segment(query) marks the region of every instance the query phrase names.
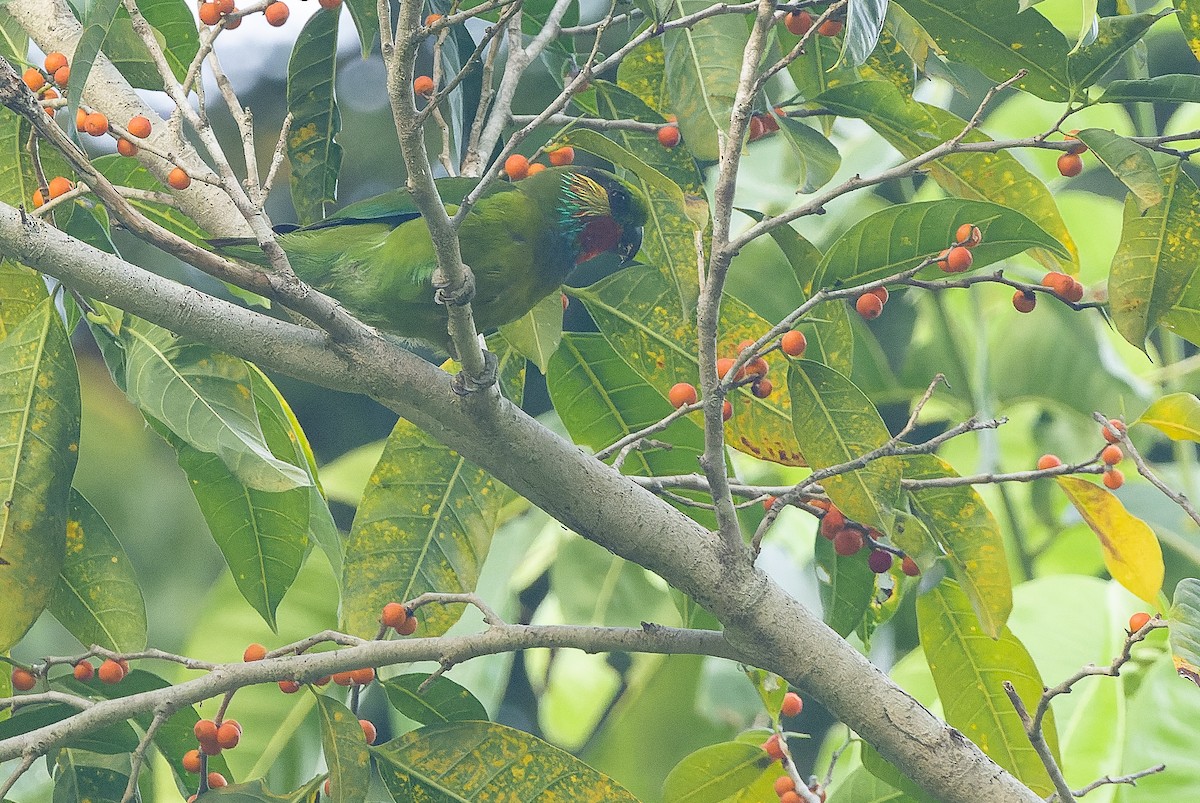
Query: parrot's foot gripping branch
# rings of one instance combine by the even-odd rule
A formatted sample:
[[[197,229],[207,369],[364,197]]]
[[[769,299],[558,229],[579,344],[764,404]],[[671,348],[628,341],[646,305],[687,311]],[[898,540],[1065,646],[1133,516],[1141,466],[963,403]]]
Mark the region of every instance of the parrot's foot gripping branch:
[[[475,295],[475,281],[473,272],[469,269],[465,270],[463,274],[463,280],[460,286],[452,289],[450,279],[438,268],[434,273],[432,282],[435,293],[434,298],[437,303],[449,306],[463,306],[470,303]]]
[[[482,353],[484,357],[484,367],[482,372],[476,376],[468,375],[466,371],[461,371],[453,377],[451,387],[454,393],[460,396],[467,396],[487,389],[497,383],[499,362],[495,354],[484,349]]]

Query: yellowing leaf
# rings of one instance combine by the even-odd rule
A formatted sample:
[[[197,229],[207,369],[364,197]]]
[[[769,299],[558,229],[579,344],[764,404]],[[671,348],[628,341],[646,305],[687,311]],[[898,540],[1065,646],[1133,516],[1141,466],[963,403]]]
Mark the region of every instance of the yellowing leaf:
[[[1164,567],[1161,549],[1153,530],[1143,521],[1129,514],[1117,497],[1104,488],[1081,478],[1064,476],[1056,479],[1069,499],[1099,539],[1106,567],[1113,578],[1143,600],[1155,604],[1163,583]]]
[[[1185,578],[1177,585],[1168,617],[1170,621],[1169,640],[1174,665],[1179,675],[1200,686],[1200,581],[1195,578]]]
[[[1161,431],[1173,440],[1188,440],[1200,442],[1200,400],[1193,393],[1181,392],[1164,396],[1151,404],[1135,423],[1143,423],[1153,426]]]

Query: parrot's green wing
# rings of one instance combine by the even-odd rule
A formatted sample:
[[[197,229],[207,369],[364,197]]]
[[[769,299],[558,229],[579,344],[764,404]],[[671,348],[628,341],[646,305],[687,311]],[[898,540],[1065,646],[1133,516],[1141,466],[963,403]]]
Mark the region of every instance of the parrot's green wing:
[[[313,230],[334,226],[368,222],[381,222],[395,226],[421,216],[409,191],[403,187],[395,190],[350,204],[335,212],[322,221],[303,227],[298,230]],[[436,182],[437,189],[444,203],[448,205],[457,205],[477,186],[478,180],[473,178],[455,177],[441,179]],[[513,184],[496,182],[482,195],[488,197],[497,193],[515,191]]]

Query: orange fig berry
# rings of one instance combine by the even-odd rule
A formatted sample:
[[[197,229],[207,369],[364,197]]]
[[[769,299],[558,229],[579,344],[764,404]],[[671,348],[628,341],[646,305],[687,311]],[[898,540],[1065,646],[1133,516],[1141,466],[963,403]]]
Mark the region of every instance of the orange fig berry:
[[[198,15],[201,22],[205,25],[211,26],[215,25],[219,22],[221,15],[218,5],[214,2],[205,2],[200,5]]]
[[[106,659],[97,670],[97,675],[102,682],[110,685],[118,683],[127,675],[127,669],[119,662],[110,659]]]
[[[214,756],[219,755],[222,751],[222,747],[214,740],[208,741],[199,741],[199,751],[203,754],[209,756]]]
[[[415,94],[426,96],[430,96],[434,94],[435,84],[432,77],[425,75],[420,75],[415,78],[413,83]]]
[[[343,671],[341,672],[336,672],[332,675],[332,679],[335,684],[342,686],[349,686],[353,683],[351,671]]]
[[[839,20],[829,19],[819,25],[817,31],[819,35],[827,37],[833,37],[839,34],[844,29],[844,23]]]
[[[46,202],[41,189],[39,188],[34,191],[32,198],[32,204],[35,209],[41,207]]]
[[[81,132],[86,131],[86,121],[88,114],[83,108],[77,108],[75,121],[77,130]]]
[[[729,372],[732,368],[735,362],[734,358],[719,358],[716,362],[716,373],[718,377],[723,379]],[[739,378],[736,374],[731,378],[735,380]]]
[[[867,293],[873,295],[879,299],[882,304],[886,305],[890,297],[889,292],[886,287],[881,286],[867,291]]]
[[[259,643],[252,643],[244,649],[243,658],[243,662],[251,662],[263,660],[266,656],[267,650],[265,646]]]
[[[1103,484],[1111,490],[1115,490],[1123,486],[1125,480],[1124,475],[1119,469],[1111,468],[1104,472],[1102,480]]]
[[[686,405],[696,403],[698,396],[696,388],[691,383],[681,382],[671,386],[668,395],[668,399],[674,408],[678,409]]]
[[[752,394],[757,398],[764,399],[770,396],[773,391],[773,383],[768,378],[762,378],[752,384],[751,389]]]
[[[191,179],[187,172],[181,167],[175,167],[169,172],[167,181],[168,185],[177,190],[183,190],[190,187]]]
[[[1083,165],[1082,158],[1077,154],[1067,152],[1058,157],[1057,164],[1057,168],[1061,175],[1065,177],[1074,177],[1079,175],[1083,169]]]
[[[233,30],[239,27],[242,22],[242,17],[227,16],[224,21],[224,26],[226,30]]]
[[[857,311],[864,320],[873,320],[879,317],[883,309],[883,303],[878,296],[870,293],[866,293],[858,297],[855,303],[855,307]]]
[[[1067,153],[1070,154],[1079,155],[1089,150],[1088,146],[1077,138],[1080,129],[1074,129],[1064,135],[1065,139],[1073,141],[1071,146]]]
[[[505,161],[504,168],[505,172],[512,181],[519,181],[527,177],[529,173],[529,161],[526,156],[519,154],[511,154]]]
[[[186,772],[193,774],[199,774],[202,765],[200,751],[193,749],[186,752],[181,760],[182,765]]]
[[[207,780],[208,786],[211,788],[221,788],[227,786],[228,782],[221,773],[213,771],[213,772],[208,773]]]
[[[53,72],[53,79],[56,84],[60,86],[66,86],[69,80],[70,72],[70,67],[65,65]]]
[[[973,258],[970,250],[964,246],[953,246],[940,254],[937,265],[940,270],[947,273],[959,273],[967,270],[972,266]]]
[[[781,714],[788,717],[795,717],[801,713],[803,706],[802,698],[797,694],[793,692],[787,692],[785,695],[781,705]]]
[[[728,400],[724,400],[722,408],[722,421],[729,421],[733,415],[733,410],[731,402]]]
[[[901,562],[901,570],[906,576],[915,577],[920,574],[920,569],[915,561],[911,557],[906,555]]]
[[[1061,297],[1065,297],[1074,280],[1068,275],[1064,273],[1056,271],[1052,271],[1044,275],[1041,281],[1041,285],[1048,288]]]
[[[756,357],[747,364],[745,369],[747,376],[753,376],[764,377],[769,371],[769,365],[763,357]]]
[[[32,91],[36,92],[46,85],[46,79],[40,70],[31,67],[24,71],[22,79],[26,86]]]
[[[294,680],[280,680],[277,685],[282,692],[286,694],[291,694],[296,693],[301,689],[301,684]]]
[[[761,746],[764,751],[773,759],[778,760],[782,760],[785,754],[783,746],[781,744],[781,739],[780,735],[776,733],[771,735]]]
[[[340,7],[342,4],[342,0],[319,0],[319,4],[323,9],[330,10]]]
[[[126,127],[127,131],[133,136],[140,138],[144,138],[149,136],[152,130],[152,125],[148,118],[140,115],[136,115],[130,119]]]
[[[1137,612],[1131,616],[1128,625],[1129,632],[1133,633],[1141,630],[1152,618],[1150,614],[1143,612]]]
[[[1046,470],[1064,465],[1062,461],[1058,456],[1051,454],[1044,454],[1037,460],[1036,467],[1039,470]]]
[[[34,688],[36,684],[36,678],[32,673],[25,669],[20,667],[14,667],[11,672],[11,680],[13,688],[18,691],[28,691]]]
[[[109,125],[107,117],[103,113],[97,112],[92,112],[85,117],[84,128],[87,133],[95,137],[99,137],[105,135],[108,131]]]
[[[1108,443],[1117,443],[1121,440],[1118,436],[1110,432],[1110,429],[1115,430],[1120,433],[1124,433],[1127,431],[1124,423],[1116,419],[1109,419],[1107,426],[1101,426],[1103,436]]]
[[[228,14],[233,13],[236,9],[234,0],[214,0],[221,14]]]
[[[1113,466],[1121,462],[1124,456],[1120,446],[1116,444],[1111,444],[1102,449],[1100,457],[1102,462],[1107,465]]]
[[[833,540],[834,549],[837,554],[843,556],[848,556],[856,554],[862,549],[865,543],[863,535],[856,527],[845,527],[836,534]]]
[[[136,155],[138,151],[138,146],[128,139],[122,138],[117,139],[117,152],[121,155],[127,157],[132,157]]]
[[[1072,277],[1070,285],[1067,289],[1064,296],[1066,300],[1073,303],[1077,303],[1081,301],[1084,295],[1085,290],[1083,285]]]
[[[214,721],[210,719],[200,719],[193,727],[194,735],[199,742],[215,742],[217,737],[218,729]]]
[[[784,19],[785,26],[794,36],[803,36],[812,28],[813,20],[811,13],[806,11],[792,12],[786,15]]]
[[[53,74],[59,69],[69,65],[67,57],[61,52],[55,51],[50,53],[45,57],[44,66],[47,73]]]
[[[803,799],[799,795],[796,791],[792,790],[793,791],[787,791],[780,796],[779,803],[804,803]]]
[[[677,146],[681,142],[681,137],[679,129],[677,125],[670,125],[660,128],[656,133],[657,139],[664,148],[671,149]]]
[[[91,680],[95,673],[94,667],[88,660],[82,660],[73,667],[73,675],[75,679],[82,682],[86,682]]]
[[[979,228],[973,224],[962,224],[957,230],[955,240],[956,244],[969,248],[974,248],[982,242],[982,234]]]
[[[290,13],[287,5],[280,0],[268,4],[264,11],[264,15],[267,21],[271,26],[278,27],[286,23]]]
[[[1018,312],[1025,313],[1031,312],[1036,307],[1036,295],[1028,291],[1017,290],[1013,296],[1012,302],[1014,307]]]
[[[49,198],[54,199],[70,191],[74,186],[71,181],[62,176],[58,176],[51,179],[48,184]]]
[[[536,175],[546,169],[546,165],[539,163],[531,163],[529,166],[528,176]]]
[[[748,125],[748,140],[752,142],[762,138],[765,133],[765,127],[762,121],[758,115],[755,115],[750,118]]]
[[[787,793],[795,791],[795,782],[790,776],[785,774],[776,779],[774,783],[774,789],[777,795],[781,797]]]
[[[831,506],[822,518],[819,529],[821,535],[827,539],[832,541],[839,532],[844,528],[846,521],[844,515],[836,506]]]
[[[396,629],[397,633],[402,636],[408,636],[413,634],[418,627],[419,623],[418,619],[412,611],[410,610],[407,618],[401,627]]]
[[[233,722],[226,721],[221,724],[216,733],[216,742],[222,749],[231,749],[237,746],[240,740],[241,731],[237,724]]]
[[[802,356],[806,349],[806,338],[802,331],[797,330],[793,330],[784,334],[780,340],[780,346],[782,351],[787,355],[794,358],[798,358]]]
[[[376,674],[374,668],[366,667],[355,670],[351,670],[350,675],[352,684],[361,686],[370,684],[375,678]]]
[[[390,602],[384,605],[381,614],[381,622],[385,627],[389,627],[395,629],[400,627],[408,617],[407,610],[403,604],[398,602]]]
[[[556,166],[567,166],[573,164],[575,157],[575,153],[573,148],[569,146],[564,146],[548,152],[548,158],[551,165]]]
[[[359,723],[362,729],[367,742],[369,745],[375,743],[377,736],[377,731],[374,725],[369,720],[361,719],[360,718]]]
[[[769,511],[774,505],[777,499],[777,497],[771,495],[767,495],[762,499],[761,503],[765,511]]]
[[[434,13],[426,16],[424,23],[425,27],[430,27],[434,25],[437,21],[441,19],[443,15]]]

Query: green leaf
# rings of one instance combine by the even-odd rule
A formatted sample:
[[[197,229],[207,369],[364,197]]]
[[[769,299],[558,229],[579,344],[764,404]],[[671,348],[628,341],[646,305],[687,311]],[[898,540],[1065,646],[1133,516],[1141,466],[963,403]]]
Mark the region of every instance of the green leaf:
[[[121,0],[94,0],[87,8],[86,17],[82,20],[83,31],[71,57],[70,71],[72,80],[68,82],[67,95],[69,103],[68,112],[73,115],[78,107],[82,96],[82,92],[96,57],[99,53],[121,4]]]
[[[1195,578],[1184,578],[1177,585],[1173,596],[1172,605],[1168,615],[1170,621],[1169,640],[1174,664],[1180,675],[1200,686],[1200,581]]]
[[[1002,532],[981,496],[969,485],[943,488],[934,487],[908,493],[912,512],[923,522],[939,548],[947,556],[958,582],[958,586],[968,599],[984,633],[994,638],[999,636],[1012,608],[1012,587]],[[949,464],[932,455],[911,455],[903,458],[905,478],[914,480],[959,476]],[[898,540],[897,544],[909,550],[908,541]]]
[[[1146,339],[1173,305],[1188,309],[1195,303],[1188,283],[1196,272],[1195,255],[1200,247],[1200,190],[1177,162],[1161,171],[1165,197],[1158,203],[1140,215],[1132,197],[1126,201],[1121,239],[1114,256],[1108,283],[1110,310],[1116,328],[1131,344],[1144,349]]]
[[[917,70],[912,59],[896,39],[885,27],[880,36],[878,45],[860,69],[865,79],[882,81],[894,84],[904,96],[911,96],[915,88],[915,77]]]
[[[1200,401],[1195,394],[1180,392],[1161,397],[1149,406],[1134,423],[1142,423],[1155,427],[1174,441],[1185,440],[1200,442]]]
[[[96,644],[118,652],[134,652],[145,648],[147,641],[147,626],[145,605],[136,575],[125,551],[102,517],[81,494],[72,488],[66,534],[66,557],[48,607],[57,620],[84,646]]]
[[[1156,604],[1163,583],[1164,573],[1163,555],[1157,537],[1148,524],[1128,512],[1117,497],[1105,488],[1079,477],[1059,476],[1056,480],[1080,515],[1096,535],[1102,548],[1105,564],[1111,576],[1132,593],[1151,604]]]
[[[1097,39],[1071,53],[1068,59],[1068,67],[1073,89],[1077,92],[1095,84],[1113,67],[1119,62],[1126,52],[1141,40],[1151,25],[1169,12],[1156,13],[1132,14],[1100,18]]]
[[[324,778],[319,777],[290,792],[279,794],[273,792],[261,778],[246,782],[209,790],[203,798],[204,802],[217,801],[221,803],[319,803],[323,800],[322,793]],[[349,800],[362,800],[362,790],[351,790],[355,795]]]
[[[739,742],[725,742],[704,747],[690,754],[672,768],[663,785],[662,796],[664,803],[720,803],[755,781],[770,766],[770,760],[760,746]]]
[[[199,37],[195,19],[185,0],[138,0],[138,8],[156,34],[166,60],[174,77],[182,82],[199,50]],[[127,72],[125,62],[131,60],[116,45],[113,34],[119,29],[129,28],[129,33],[133,36],[132,25],[123,6],[106,41],[104,50],[123,73]],[[148,87],[135,82],[137,88],[161,89],[161,80],[149,54],[139,36],[134,35],[136,57],[144,60],[155,75]],[[72,76],[75,66],[72,62]]]
[[[559,546],[555,560],[549,569],[551,589],[557,598],[563,622],[610,627],[638,628],[650,611],[665,610],[672,606],[667,589],[637,563],[620,558],[598,545],[581,538],[568,538]],[[578,703],[572,703],[572,708],[577,711]],[[572,684],[571,697],[576,696]],[[597,719],[602,711],[596,710]]]
[[[1200,102],[1200,75],[1190,74],[1169,74],[1146,79],[1112,81],[1097,102],[1104,103],[1163,102],[1176,103],[1191,103]]]
[[[78,713],[79,709],[66,703],[24,705],[10,718],[0,722],[0,741],[60,722]],[[138,738],[133,729],[126,721],[108,725],[102,730],[82,733],[67,742],[67,747],[83,749],[104,755],[115,755],[131,752],[138,745]]]
[[[28,55],[28,36],[17,20],[6,10],[0,4],[0,55],[15,64],[19,64]]]
[[[110,763],[101,757],[83,750],[67,749],[56,754],[53,770],[55,783],[53,803],[73,803],[78,800],[90,803],[120,803],[129,781],[129,761],[121,757]]]
[[[842,58],[854,67],[862,65],[875,49],[880,37],[888,7],[888,0],[852,0],[848,7],[842,53]]]
[[[727,14],[702,20],[690,27],[669,30],[663,35],[667,90],[677,115],[684,145],[700,160],[715,161],[719,156],[718,133],[728,131],[744,52],[748,38],[747,28],[742,20]],[[669,18],[677,19],[708,7],[705,0],[671,0]]]
[[[1062,268],[1073,274],[1078,271],[1078,252],[1052,194],[1043,182],[1028,170],[1009,152],[992,153],[960,153],[947,156],[928,165],[929,175],[949,194],[966,199],[988,201],[1023,212],[1059,242],[1049,250],[1035,249],[1032,255],[1050,269]],[[913,158],[958,135],[967,127],[967,121],[943,109],[916,101],[901,94],[895,86],[886,81],[867,81],[827,91],[817,99],[821,105],[840,115],[863,119],[906,158]],[[967,143],[992,141],[976,128],[964,138]]]
[[[432,677],[426,674],[407,674],[390,678],[381,682],[391,706],[408,718],[424,725],[463,721],[480,721],[489,719],[485,708],[469,691],[445,676]]]
[[[369,638],[376,633],[381,609],[388,602],[409,600],[425,592],[473,592],[508,494],[501,482],[402,418],[392,432],[357,509],[346,546],[341,583],[343,598],[340,617],[344,631]],[[422,610],[419,632],[430,636],[443,634],[462,616],[460,606],[431,606]],[[500,383],[519,404],[525,362],[510,349],[501,353]]]
[[[1196,58],[1200,60],[1200,2],[1196,0],[1173,0],[1173,6],[1178,12],[1175,16],[1178,21],[1193,54]]]
[[[40,274],[30,269],[7,260],[0,260],[0,340],[8,336],[9,332],[19,324],[43,303],[47,297],[47,288]]]
[[[684,381],[698,386],[695,321],[691,314],[684,316],[677,304],[677,288],[669,276],[651,268],[624,269],[586,289],[576,289],[572,293],[583,300],[602,334],[644,380],[666,395],[673,384]],[[764,400],[757,399],[744,387],[729,394],[735,415],[726,425],[728,443],[736,449],[784,465],[798,465],[802,459],[791,423],[790,400],[786,394],[776,392]],[[771,326],[736,299],[726,298],[721,307],[719,354],[730,353],[744,338],[756,339]],[[777,374],[787,362],[778,352],[772,352],[764,358]]]
[[[325,761],[329,769],[332,803],[351,803],[362,798],[362,791],[366,789],[371,779],[370,751],[357,717],[344,705],[328,695],[317,695],[317,707],[321,729],[321,737]]]
[[[801,97],[811,102],[829,89],[859,81],[858,70],[840,64],[840,48],[836,41],[828,37],[816,36],[806,44],[805,53],[789,63],[788,70]],[[799,43],[799,38],[787,31],[785,27],[777,26],[776,34],[781,48],[787,53]],[[830,127],[827,123],[825,133],[829,133]]]
[[[358,33],[361,49],[362,58],[367,59],[375,46],[375,42],[379,39],[379,22],[377,4],[372,0],[346,0],[346,4]]]
[[[911,799],[875,776],[864,767],[856,767],[844,780],[838,784],[828,799],[828,803],[910,803]]]
[[[1046,248],[1066,257],[1067,252],[1059,242],[1021,213],[995,203],[949,199],[945,200],[903,204],[887,207],[855,223],[827,250],[814,286],[835,289],[878,280],[916,266],[926,258],[936,255],[953,243],[957,227],[965,222],[977,225],[983,234],[983,242],[972,250],[974,270],[1036,247]],[[935,265],[930,265],[918,275],[934,278],[944,276]]]
[[[551,357],[558,348],[562,335],[563,307],[561,294],[552,293],[541,300],[527,313],[515,321],[501,326],[500,330],[506,340],[524,357],[535,364],[542,374],[546,374]]]
[[[823,537],[818,537],[815,542],[815,564],[825,623],[841,636],[848,637],[861,623],[869,608],[875,592],[875,575],[869,567],[863,555],[844,556],[837,554],[831,541]]]
[[[805,460],[815,470],[850,462],[887,443],[891,436],[874,406],[850,380],[827,366],[808,360],[792,362],[788,372],[788,388],[792,403],[791,407],[793,428]],[[893,458],[881,458],[861,468],[826,478],[821,482],[827,494],[849,519],[886,531],[891,528],[892,514],[899,497],[901,473],[899,463]]]
[[[20,321],[10,321],[8,308],[0,308],[0,318],[6,322],[7,336],[0,343],[0,466],[0,562],[0,600],[5,600],[5,613],[0,619],[0,653],[18,642],[48,604],[63,564],[70,484],[77,460],[80,413],[79,381],[70,342],[51,298],[45,298]]]
[[[1014,85],[1045,100],[1061,102],[1071,98],[1067,66],[1069,47],[1066,39],[1047,19],[1031,8],[1019,12],[1018,0],[898,0],[898,4],[924,27],[951,60],[974,67],[996,82],[1007,80],[1023,69],[1029,73]]]
[[[638,257],[643,263],[668,272],[675,287],[675,300],[673,304],[681,317],[691,317],[699,294],[699,282],[696,268],[697,258],[694,234],[697,220],[708,221],[708,208],[703,196],[686,196],[677,183],[624,148],[596,132],[576,129],[560,139],[565,142],[609,161],[633,174],[631,178],[644,193],[648,204],[649,217],[643,228],[643,242]]]
[[[1139,212],[1144,212],[1161,201],[1163,197],[1163,182],[1150,150],[1110,131],[1094,128],[1078,131],[1078,138],[1087,145],[1100,161],[1131,191],[1138,201]]]
[[[106,330],[96,332],[115,381],[142,412],[170,429],[179,439],[199,451],[218,456],[237,480],[252,488],[276,492],[311,484],[306,471],[274,456],[264,440],[251,389],[250,372],[245,362],[183,339],[166,330],[141,320],[129,319],[114,338]]]
[[[671,105],[665,79],[665,58],[663,44],[661,38],[653,38],[641,44],[627,54],[620,62],[617,73],[617,85],[637,97],[651,109],[661,114],[669,113]]]
[[[589,801],[616,803],[636,803],[636,798],[612,780],[565,752],[529,734],[501,725],[485,722],[461,722],[427,726],[408,733],[372,751],[385,784],[395,799],[468,800],[502,799],[516,803],[561,803]]]
[[[301,225],[316,222],[325,218],[325,204],[335,202],[343,148],[334,140],[340,129],[340,116],[334,96],[336,74],[339,13],[317,13],[310,17],[298,37],[288,64],[287,107],[293,118],[287,141],[287,153],[291,169],[292,200]]]
[[[799,159],[802,182],[797,192],[810,193],[823,186],[831,180],[841,164],[841,156],[836,147],[820,133],[801,120],[781,116],[778,120],[783,135],[791,147],[794,154]]]
[[[967,597],[952,580],[947,579],[917,598],[917,619],[920,639],[944,709],[947,723],[973,741],[990,757],[1041,796],[1049,795],[1054,788],[1002,686],[1003,681],[1010,681],[1029,711],[1034,710],[1044,687],[1036,666],[1021,642],[1004,626],[997,640],[981,632]],[[1050,711],[1043,721],[1043,732],[1054,756],[1058,756],[1056,728]]]

